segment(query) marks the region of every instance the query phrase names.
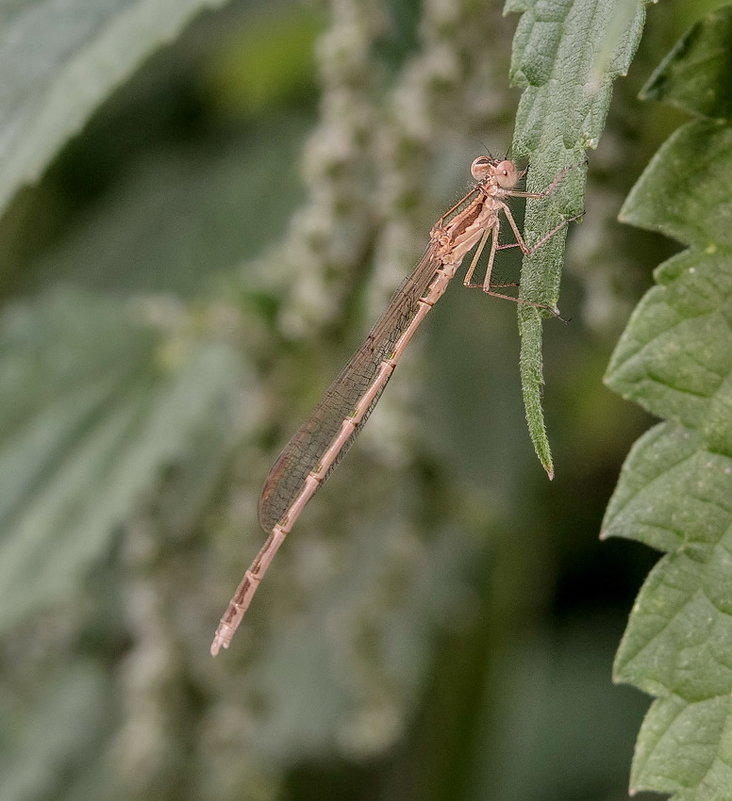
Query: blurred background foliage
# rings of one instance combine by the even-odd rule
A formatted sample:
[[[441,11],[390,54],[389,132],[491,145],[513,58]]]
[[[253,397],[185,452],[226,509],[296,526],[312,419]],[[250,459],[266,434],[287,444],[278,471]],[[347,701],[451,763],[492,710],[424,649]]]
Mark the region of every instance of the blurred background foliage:
[[[297,525],[229,652],[212,661],[207,649],[219,615],[263,536],[256,524],[256,499],[267,468],[420,253],[431,223],[459,196],[475,153],[506,148],[519,93],[506,85],[515,16],[503,18],[500,2],[236,0],[200,15],[124,80],[55,158],[38,182],[15,192],[0,221],[0,799],[476,799],[554,801],[623,799],[635,736],[648,700],[610,682],[612,658],[635,594],[656,556],[637,544],[597,539],[603,512],[628,447],[650,421],[601,384],[609,354],[630,309],[674,244],[615,222],[624,195],[680,115],[636,100],[637,91],[680,34],[716,2],[685,0],[650,8],[644,38],[628,78],[617,82],[605,136],[590,157],[587,216],[570,236],[561,308],[572,324],[546,324],[546,406],[558,477],[549,484],[526,435],[518,383],[515,309],[454,286],[434,311],[353,451]],[[0,27],[44,9],[47,3],[19,0],[0,10]],[[29,65],[45,56],[40,44],[25,55]]]

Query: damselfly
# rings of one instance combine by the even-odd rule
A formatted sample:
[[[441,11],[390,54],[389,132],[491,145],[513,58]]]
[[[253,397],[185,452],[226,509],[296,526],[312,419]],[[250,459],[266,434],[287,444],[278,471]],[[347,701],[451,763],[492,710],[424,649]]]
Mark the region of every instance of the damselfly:
[[[531,247],[527,246],[505,200],[510,197],[542,199],[549,196],[569,170],[562,170],[542,193],[519,191],[514,188],[525,174],[512,161],[480,156],[471,165],[474,187],[437,221],[430,234],[430,241],[418,264],[395,293],[388,306],[363,343],[327,391],[312,414],[291,439],[274,464],[264,484],[259,503],[259,523],[268,535],[265,543],[244,575],[217,628],[210,652],[215,656],[222,647],[227,648],[273,558],[313,494],[325,482],[347,451],[378,401],[404,350],[423,320],[444,292],[467,254],[477,247],[463,282],[467,287],[481,287],[487,294],[545,308],[542,304],[533,303],[496,291],[511,284],[494,284],[491,279],[496,251],[517,246],[525,255],[531,255],[569,221],[562,221]],[[491,241],[484,280],[479,283],[472,282],[476,267],[489,239]],[[498,243],[502,213],[515,236],[515,242],[503,244]],[[557,309],[549,310],[558,317]]]

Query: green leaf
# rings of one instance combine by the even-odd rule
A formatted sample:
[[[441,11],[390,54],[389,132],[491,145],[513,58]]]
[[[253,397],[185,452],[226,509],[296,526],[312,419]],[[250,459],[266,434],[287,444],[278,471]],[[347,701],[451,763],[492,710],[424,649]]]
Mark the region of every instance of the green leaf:
[[[52,0],[17,0],[0,10],[0,73],[4,77],[0,99],[0,214],[21,185],[37,179],[64,143],[81,128],[100,103],[153,51],[173,38],[190,18],[202,8],[221,5],[224,0],[97,0],[92,3],[82,0],[59,3]]]
[[[296,159],[296,147],[301,142],[305,123],[289,119],[286,124],[269,125],[260,134],[217,146],[167,148],[165,153],[135,161],[116,183],[114,191],[101,197],[90,212],[69,224],[63,238],[26,268],[25,292],[47,287],[49,280],[59,280],[95,291],[126,294],[168,292],[187,297],[206,290],[213,276],[223,275],[246,256],[251,258],[281,233],[283,220],[287,219],[300,192],[296,172],[279,170],[281,163]],[[24,265],[12,267],[18,274]],[[281,176],[275,184],[272,175]]]
[[[723,743],[728,737],[727,732],[730,709],[730,696],[692,702],[672,696],[654,702],[643,724],[636,752],[631,787],[638,790],[645,786],[661,792],[673,793],[674,801],[727,801],[732,780],[732,772],[729,765],[729,748],[716,750],[712,743]],[[668,751],[673,748],[674,741],[688,743],[689,747],[677,756],[676,760],[668,761]]]
[[[625,397],[631,397],[653,413],[693,429],[698,429],[711,449],[732,455],[732,435],[729,424],[732,395],[732,339],[729,328],[732,294],[732,202],[724,191],[724,174],[732,175],[732,128],[707,122],[695,122],[680,128],[663,146],[625,203],[620,217],[639,226],[661,231],[693,246],[659,267],[655,275],[659,285],[647,294],[635,312],[614,353],[608,372],[608,384]],[[702,147],[711,157],[702,161],[696,157]]]
[[[0,357],[4,402],[0,407],[0,470],[4,477],[0,508],[0,630],[14,625],[28,613],[71,591],[85,572],[105,552],[117,527],[127,521],[156,482],[161,470],[190,453],[197,435],[214,414],[230,434],[232,402],[242,375],[233,351],[221,344],[182,338],[170,339],[135,320],[134,309],[111,299],[70,291],[60,291],[28,305],[9,309],[3,321]]]
[[[697,432],[669,423],[661,423],[645,434],[634,446],[623,469],[621,480],[607,510],[602,537],[615,536],[637,540],[659,550],[669,552],[682,548],[689,548],[688,531],[694,536],[696,546],[716,543],[723,536],[727,518],[724,508],[724,498],[728,488],[729,458],[707,450]],[[690,474],[696,477],[694,497],[689,497],[684,491]]]
[[[639,41],[645,17],[645,0],[560,0],[551,4],[534,0],[507,0],[505,11],[523,12],[514,40],[511,74],[512,82],[524,88],[518,111],[512,149],[514,158],[530,158],[529,191],[536,192],[546,189],[562,169],[572,169],[548,200],[528,200],[524,228],[526,241],[530,247],[566,219],[579,215],[583,208],[585,148],[597,146],[610,102],[613,79],[626,73]],[[542,351],[542,324],[547,313],[525,304],[518,308],[521,345],[520,368],[528,425],[536,451],[548,475],[553,477],[553,465],[542,412],[541,397],[543,382]],[[522,299],[556,308],[566,232],[564,228],[524,261],[521,280]]]
[[[729,168],[729,128],[716,122],[699,121],[684,126],[677,130],[662,147],[629,195],[620,212],[620,220],[626,223],[658,232],[711,254],[718,245],[726,247],[732,245],[732,199],[723,179],[725,170]]]
[[[728,120],[732,119],[732,84],[729,79],[732,74],[732,6],[726,6],[710,14],[695,25],[681,39],[655,71],[642,91],[641,98],[649,100],[662,100],[691,113],[713,119]]]
[[[671,236],[689,247],[656,269],[657,286],[648,292],[635,311],[611,359],[606,382],[619,393],[666,420],[646,434],[631,451],[606,514],[602,534],[636,539],[666,552],[648,578],[636,602],[615,662],[615,679],[633,684],[658,697],[647,716],[637,742],[631,782],[632,789],[671,793],[674,799],[727,799],[732,781],[732,742],[727,731],[732,680],[732,540],[732,226],[732,205],[727,187],[732,176],[732,127],[705,120],[685,124],[662,146],[624,204],[621,220]],[[691,71],[706,109],[717,108],[726,88],[702,96],[702,87],[720,79],[717,26],[729,25],[732,16],[727,12],[713,14],[682,40],[652,81],[659,94],[669,99],[688,98]]]

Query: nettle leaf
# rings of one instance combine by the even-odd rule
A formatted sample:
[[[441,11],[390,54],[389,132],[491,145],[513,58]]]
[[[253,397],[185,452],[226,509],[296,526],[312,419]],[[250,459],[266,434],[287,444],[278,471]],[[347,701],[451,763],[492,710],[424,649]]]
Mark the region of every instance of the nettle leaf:
[[[671,236],[689,247],[656,269],[656,285],[638,305],[612,357],[606,383],[664,420],[636,443],[625,464],[603,524],[603,535],[633,538],[667,553],[648,577],[635,605],[616,659],[615,677],[657,696],[638,737],[631,779],[632,789],[671,793],[674,799],[727,799],[732,782],[732,742],[729,723],[732,692],[732,201],[728,189],[732,175],[732,127],[712,119],[684,124],[661,148],[625,202],[621,220]],[[650,81],[654,94],[715,118],[727,113],[726,87],[714,90],[715,80],[721,80],[719,42],[731,40],[732,13],[728,7],[701,22],[679,44]],[[691,79],[697,88],[698,97],[688,89]]]
[[[20,186],[38,178],[60,147],[79,130],[97,107],[151,52],[174,37],[191,17],[202,8],[221,5],[225,0],[70,0],[62,3],[51,0],[17,0],[0,8],[0,74],[3,78],[0,88],[0,214]]]
[[[577,216],[583,211],[586,147],[597,147],[608,109],[614,78],[625,74],[637,47],[645,18],[646,0],[561,0],[549,4],[538,0],[507,0],[505,12],[523,12],[514,40],[511,81],[525,89],[519,107],[511,153],[516,159],[530,158],[528,189],[534,193],[546,189],[562,169],[572,169],[549,199],[528,201],[524,226],[526,242],[530,247],[564,220]],[[520,369],[528,424],[536,452],[549,476],[553,477],[553,465],[541,407],[543,379],[542,354],[542,324],[547,312],[523,304],[518,308],[521,343]],[[567,229],[559,231],[533,255],[525,258],[521,278],[521,298],[552,308],[556,307]]]
[[[62,238],[27,267],[24,291],[35,291],[57,280],[94,291],[121,294],[172,292],[187,299],[210,286],[213,277],[220,276],[241,260],[243,253],[254,255],[281,232],[282,220],[289,216],[299,190],[295,171],[281,171],[281,163],[296,159],[296,148],[302,140],[304,125],[290,120],[285,124],[269,125],[261,135],[250,134],[244,147],[241,142],[226,143],[214,150],[210,147],[167,147],[166,152],[131,164],[115,184],[115,191],[104,195],[83,218],[71,221]],[[281,176],[275,184],[272,175]]]
[[[105,553],[116,530],[137,511],[163,469],[188,455],[202,429],[209,429],[212,416],[231,429],[233,398],[242,376],[234,351],[223,344],[166,335],[136,320],[133,306],[111,298],[66,289],[43,297],[35,302],[10,308],[5,314],[0,331],[0,383],[4,390],[0,408],[0,469],[4,486],[0,499],[0,631],[16,624],[27,614],[72,591],[86,570]]]
[[[711,13],[692,28],[677,44],[661,63],[644,88],[641,97],[650,100],[662,100],[692,113],[712,119],[727,120],[732,119],[732,84],[729,79],[732,74],[732,27],[730,23],[732,7],[727,6]]]
[[[615,679],[630,683],[659,698],[649,711],[638,738],[631,780],[631,787],[673,793],[677,799],[725,798],[732,783],[731,752],[728,733],[732,679],[732,603],[731,496],[732,458],[709,451],[699,435],[673,423],[662,423],[643,437],[633,448],[624,468],[619,485],[608,511],[605,535],[632,537],[668,552],[651,573],[638,598],[615,662]]]

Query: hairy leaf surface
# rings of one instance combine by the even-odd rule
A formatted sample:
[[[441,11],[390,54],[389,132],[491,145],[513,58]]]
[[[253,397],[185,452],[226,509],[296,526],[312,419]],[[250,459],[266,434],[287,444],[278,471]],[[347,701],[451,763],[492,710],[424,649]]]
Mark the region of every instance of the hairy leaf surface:
[[[719,48],[732,34],[732,12],[729,7],[701,22],[680,42],[651,80],[647,93],[711,118],[685,124],[663,145],[627,199],[620,217],[626,222],[671,236],[688,248],[656,269],[656,286],[647,293],[635,311],[612,357],[606,381],[613,389],[665,420],[637,441],[626,462],[604,522],[604,535],[638,539],[666,553],[648,577],[636,603],[616,659],[615,676],[657,697],[646,718],[638,739],[631,780],[631,788],[671,793],[674,799],[727,799],[732,781],[732,747],[729,735],[729,701],[732,690],[732,324],[732,202],[728,193],[732,169],[732,127],[719,120],[728,117],[728,79],[719,68],[726,57]]]

